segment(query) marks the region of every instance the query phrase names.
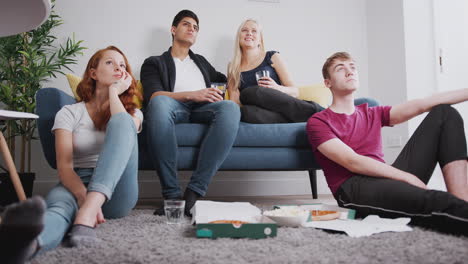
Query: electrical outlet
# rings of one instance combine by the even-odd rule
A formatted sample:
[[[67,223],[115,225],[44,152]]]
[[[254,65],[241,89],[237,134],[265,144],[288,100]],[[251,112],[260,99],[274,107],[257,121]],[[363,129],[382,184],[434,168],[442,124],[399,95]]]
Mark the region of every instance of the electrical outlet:
[[[386,147],[393,148],[397,148],[402,146],[402,136],[394,135],[392,136],[388,136],[386,139]]]

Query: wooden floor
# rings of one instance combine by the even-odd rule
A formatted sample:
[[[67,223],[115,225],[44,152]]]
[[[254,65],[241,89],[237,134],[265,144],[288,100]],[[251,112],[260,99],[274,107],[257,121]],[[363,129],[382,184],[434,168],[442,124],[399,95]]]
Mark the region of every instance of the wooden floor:
[[[317,199],[312,199],[311,195],[305,195],[301,196],[251,196],[229,197],[207,197],[202,199],[205,200],[217,201],[230,202],[249,202],[255,204],[261,204],[263,208],[275,205],[288,204],[302,204],[321,203],[333,205],[336,205],[336,202],[332,195],[319,195]],[[141,198],[138,202],[136,208],[139,209],[153,209],[162,205],[163,198]]]

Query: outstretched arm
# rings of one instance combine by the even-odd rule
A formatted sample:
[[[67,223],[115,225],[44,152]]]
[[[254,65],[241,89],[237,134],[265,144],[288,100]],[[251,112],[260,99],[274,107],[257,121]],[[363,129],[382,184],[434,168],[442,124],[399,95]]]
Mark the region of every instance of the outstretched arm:
[[[468,100],[468,88],[452,91],[447,92],[437,93],[425,98],[412,100],[395,106],[391,108],[390,115],[390,125],[395,125],[406,121],[420,114],[428,111],[432,108],[437,105],[444,104],[454,104],[466,101]]]
[[[424,189],[427,187],[419,178],[414,175],[398,169],[382,162],[373,159],[356,153],[355,151],[345,144],[338,138],[333,138],[319,145],[318,149],[324,156],[352,172],[358,174],[375,177],[379,177],[392,179],[402,181]]]

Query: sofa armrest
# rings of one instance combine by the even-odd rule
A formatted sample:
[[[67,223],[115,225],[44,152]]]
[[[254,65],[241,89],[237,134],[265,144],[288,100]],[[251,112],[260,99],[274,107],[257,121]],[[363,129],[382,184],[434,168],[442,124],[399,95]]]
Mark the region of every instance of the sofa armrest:
[[[42,149],[47,161],[52,168],[56,169],[55,140],[54,134],[51,132],[55,119],[56,114],[63,106],[75,103],[76,101],[73,97],[56,88],[41,88],[36,94],[36,113],[39,117],[37,120],[37,126]]]

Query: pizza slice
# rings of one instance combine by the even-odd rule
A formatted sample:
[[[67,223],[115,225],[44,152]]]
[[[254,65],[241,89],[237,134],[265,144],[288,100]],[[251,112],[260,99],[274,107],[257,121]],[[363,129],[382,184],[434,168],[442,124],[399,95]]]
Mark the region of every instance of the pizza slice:
[[[209,222],[211,224],[230,224],[237,225],[248,224],[249,222],[242,221],[236,220],[218,220]]]
[[[318,210],[311,210],[311,217],[312,221],[321,221],[337,219],[340,217],[340,212],[336,211]]]

